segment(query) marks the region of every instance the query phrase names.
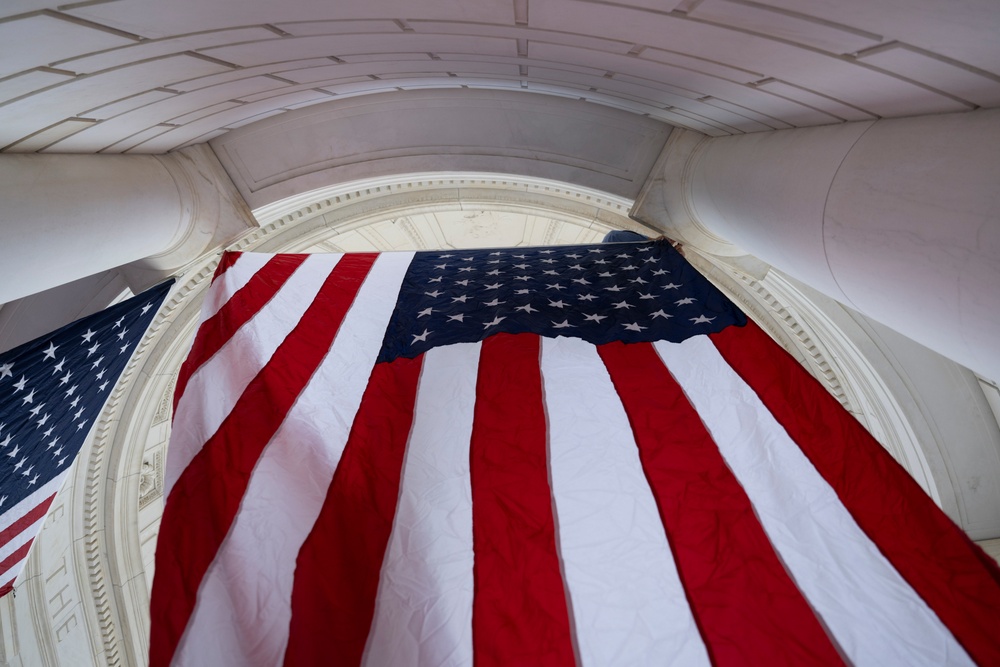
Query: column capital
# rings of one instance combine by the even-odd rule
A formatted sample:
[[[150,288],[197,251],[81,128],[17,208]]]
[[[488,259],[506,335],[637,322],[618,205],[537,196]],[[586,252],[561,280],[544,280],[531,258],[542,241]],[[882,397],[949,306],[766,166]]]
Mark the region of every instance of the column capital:
[[[667,237],[731,265],[756,278],[763,278],[769,266],[725,236],[715,232],[701,222],[692,194],[691,184],[699,159],[712,138],[693,130],[677,128],[671,134],[629,214],[633,218],[659,230]]]
[[[179,204],[177,212],[180,218],[177,232],[169,244],[160,252],[140,258],[121,268],[133,291],[145,289],[199,258],[211,249],[225,246],[248,230],[258,226],[253,214],[213,151],[208,144],[198,144],[168,154],[151,156],[160,163],[169,175],[176,189]]]

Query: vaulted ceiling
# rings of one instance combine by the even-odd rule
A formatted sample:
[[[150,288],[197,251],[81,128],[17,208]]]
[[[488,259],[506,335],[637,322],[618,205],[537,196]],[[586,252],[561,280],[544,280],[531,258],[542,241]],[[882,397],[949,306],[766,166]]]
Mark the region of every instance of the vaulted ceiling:
[[[618,108],[714,136],[887,117],[961,111],[1000,105],[1000,10],[994,0],[767,0],[368,0],[361,2],[306,0],[87,0],[57,6],[42,0],[8,0],[0,6],[0,148],[8,152],[161,153],[210,139],[235,128],[300,107],[378,92],[434,88],[481,88],[515,90],[574,98]]]

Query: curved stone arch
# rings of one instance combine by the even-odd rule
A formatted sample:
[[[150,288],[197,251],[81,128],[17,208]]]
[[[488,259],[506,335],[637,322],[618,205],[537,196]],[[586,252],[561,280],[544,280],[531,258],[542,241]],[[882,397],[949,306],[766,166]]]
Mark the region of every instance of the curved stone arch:
[[[139,349],[105,411],[92,444],[76,467],[73,513],[83,517],[77,531],[76,565],[82,588],[87,588],[92,603],[86,610],[96,657],[109,664],[143,664],[148,649],[150,558],[149,546],[159,524],[147,515],[163,511],[155,480],[139,503],[143,463],[163,453],[169,420],[169,392],[196,326],[201,300],[220,255],[204,256],[184,272]],[[871,427],[899,435],[888,447],[933,495],[935,482],[907,455],[909,447],[919,447],[907,438],[905,421],[885,420],[883,415],[863,411],[855,397],[865,392],[892,404],[892,393],[880,386],[877,373],[861,373],[836,363],[824,347],[815,343],[821,333],[802,315],[822,312],[803,294],[779,288],[694,251],[688,257],[796,357],[851,411]],[[404,193],[418,200],[414,207],[444,208],[469,205],[449,177],[402,178],[376,187],[354,184],[341,194],[312,193],[293,207],[262,212],[262,225],[231,245],[235,250],[298,251],[321,249],[325,236],[407,208],[397,195]],[[572,224],[599,224],[603,228],[644,228],[626,217],[613,197],[586,203],[594,215],[582,215],[579,200],[591,195],[567,185],[549,183],[550,191],[531,193],[535,185],[544,190],[545,184],[527,179],[475,175],[460,177],[462,188],[479,188],[491,193],[470,205],[505,205],[515,209],[543,210]],[[841,344],[838,354],[864,358],[859,349]]]
[[[109,400],[87,448],[77,462],[74,477],[73,515],[82,517],[82,523],[73,524],[80,534],[74,535],[76,567],[81,576],[81,588],[91,605],[84,605],[96,656],[109,665],[143,664],[148,653],[148,587],[142,576],[145,570],[139,531],[139,486],[143,456],[164,389],[187,351],[199,311],[202,283],[207,283],[215,262],[189,271],[175,287],[155,318]]]
[[[402,178],[380,179],[342,184],[313,191],[254,211],[262,226],[232,244],[234,250],[301,251],[345,233],[389,219],[424,213],[489,210],[529,215],[542,213],[549,220],[591,229],[601,235],[611,229],[628,229],[649,235],[658,234],[655,230],[627,217],[632,201],[611,194],[546,179],[495,174],[418,173]]]

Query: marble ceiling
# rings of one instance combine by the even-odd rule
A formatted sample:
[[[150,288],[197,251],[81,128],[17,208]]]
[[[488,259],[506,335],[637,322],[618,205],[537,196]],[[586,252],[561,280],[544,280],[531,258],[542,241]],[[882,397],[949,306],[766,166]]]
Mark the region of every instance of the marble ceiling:
[[[617,108],[715,136],[899,116],[963,111],[1000,104],[1000,10],[994,0],[837,0],[475,0],[375,0],[331,3],[318,0],[171,0],[90,0],[53,5],[47,0],[9,0],[0,7],[0,149],[7,152],[160,153],[209,140],[232,129],[305,106],[383,92],[444,88],[506,89],[573,98]]]

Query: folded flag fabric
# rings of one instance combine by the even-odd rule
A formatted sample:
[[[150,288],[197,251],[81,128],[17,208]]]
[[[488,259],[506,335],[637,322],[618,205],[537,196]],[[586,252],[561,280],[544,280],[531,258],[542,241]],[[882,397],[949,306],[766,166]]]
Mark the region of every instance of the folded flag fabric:
[[[152,600],[151,665],[611,665],[1000,664],[1000,576],[996,567],[832,397],[666,242],[544,248],[331,255],[225,254],[205,302],[202,323],[178,380]]]
[[[100,312],[67,325],[54,332],[0,354],[0,512],[0,596],[9,593],[25,564],[31,544],[43,525],[46,513],[111,392],[171,286],[171,280]]]

